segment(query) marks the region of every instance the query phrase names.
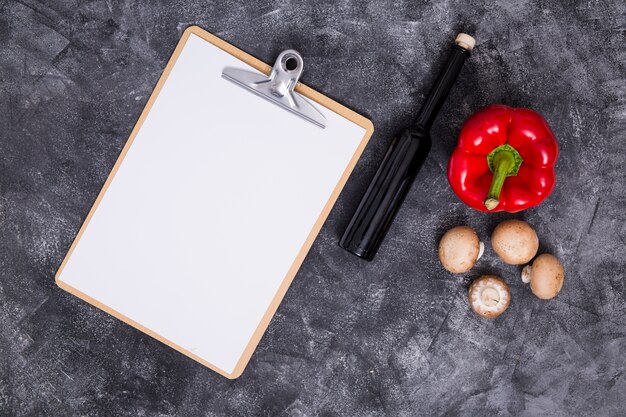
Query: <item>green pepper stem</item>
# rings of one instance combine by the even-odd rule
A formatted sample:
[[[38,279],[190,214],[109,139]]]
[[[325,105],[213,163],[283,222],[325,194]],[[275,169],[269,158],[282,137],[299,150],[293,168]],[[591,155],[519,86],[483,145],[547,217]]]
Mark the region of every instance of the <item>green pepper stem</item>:
[[[514,154],[510,151],[503,149],[493,156],[492,164],[493,168],[493,178],[487,197],[484,202],[485,207],[489,210],[493,210],[498,206],[500,194],[506,178],[510,173],[516,163]]]

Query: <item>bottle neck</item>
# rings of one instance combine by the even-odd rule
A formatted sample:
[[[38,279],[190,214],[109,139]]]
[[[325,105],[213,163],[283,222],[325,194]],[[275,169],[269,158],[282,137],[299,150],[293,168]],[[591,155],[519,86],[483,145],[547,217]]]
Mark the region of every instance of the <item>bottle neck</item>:
[[[418,115],[415,123],[417,127],[428,131],[431,127],[457,78],[465,61],[470,55],[470,51],[457,45],[454,45],[447,61],[437,80],[431,89]]]

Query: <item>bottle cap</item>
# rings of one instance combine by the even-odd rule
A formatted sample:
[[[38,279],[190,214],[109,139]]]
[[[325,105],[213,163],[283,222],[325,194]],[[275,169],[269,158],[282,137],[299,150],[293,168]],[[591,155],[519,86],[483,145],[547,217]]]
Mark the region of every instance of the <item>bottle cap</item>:
[[[455,39],[455,43],[459,46],[471,52],[474,47],[476,42],[474,38],[471,36],[467,34],[463,33],[459,33]]]

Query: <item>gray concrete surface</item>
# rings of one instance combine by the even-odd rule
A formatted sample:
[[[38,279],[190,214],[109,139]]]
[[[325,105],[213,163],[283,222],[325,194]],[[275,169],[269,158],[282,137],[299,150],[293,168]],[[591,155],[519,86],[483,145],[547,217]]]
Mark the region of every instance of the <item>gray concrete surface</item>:
[[[338,2],[253,0],[140,2],[131,0],[71,1],[3,0],[0,9],[0,415],[13,416],[482,416],[621,416],[626,414],[626,6],[622,0],[590,1],[434,1]],[[241,379],[229,381],[54,286],[53,276],[115,161],[184,28],[195,23],[268,63],[284,48],[297,48],[307,61],[303,81],[372,119],[377,130]],[[546,203],[520,214],[481,214],[462,205],[449,189],[444,170],[464,118],[491,102],[534,108],[546,117],[561,143],[557,187]],[[432,152],[374,263],[363,262],[337,247],[337,242],[394,133],[411,122],[443,60],[449,42],[460,29],[474,33],[479,43],[434,127]],[[518,278],[519,268],[502,265],[490,249],[471,273],[453,277],[440,268],[436,255],[437,240],[448,227],[463,223],[474,226],[485,239],[498,221],[511,217],[525,219],[538,229],[542,250],[556,254],[565,263],[566,279],[562,293],[553,301],[538,301]],[[465,293],[470,280],[485,272],[500,273],[511,286],[512,304],[507,312],[495,321],[483,320],[469,312]]]

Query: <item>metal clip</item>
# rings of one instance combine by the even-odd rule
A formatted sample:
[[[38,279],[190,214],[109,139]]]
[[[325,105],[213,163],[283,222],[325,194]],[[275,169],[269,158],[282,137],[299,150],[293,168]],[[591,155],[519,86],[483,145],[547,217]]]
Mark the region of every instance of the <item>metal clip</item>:
[[[250,71],[237,68],[225,67],[221,76],[239,85],[322,128],[326,127],[326,118],[306,99],[294,91],[303,70],[303,59],[297,51],[289,49],[282,52],[277,58],[269,77]]]

